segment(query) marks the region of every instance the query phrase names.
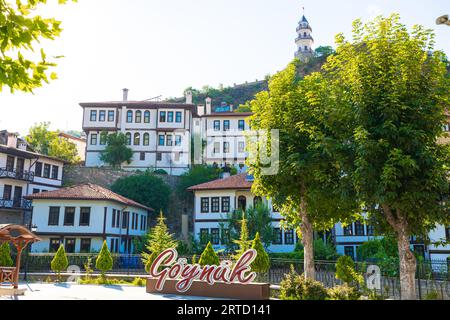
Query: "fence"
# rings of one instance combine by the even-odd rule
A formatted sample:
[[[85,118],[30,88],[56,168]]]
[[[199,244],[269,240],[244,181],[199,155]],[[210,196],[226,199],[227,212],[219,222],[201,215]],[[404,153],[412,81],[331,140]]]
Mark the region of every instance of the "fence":
[[[448,261],[431,260],[418,262],[416,275],[417,299],[423,299],[429,294],[433,293],[446,300],[450,300],[450,266]],[[380,280],[381,286],[377,293],[387,298],[394,299],[401,299],[399,277],[398,262],[394,261],[381,263],[376,261],[370,261],[366,262],[355,262],[355,270],[364,275],[365,280],[368,280],[367,268],[371,265],[375,265],[379,267],[381,271]],[[279,285],[286,274],[290,272],[292,265],[298,274],[303,273],[303,260],[291,259],[282,259],[272,258],[270,269],[267,273],[259,275],[259,280],[267,282],[274,285]],[[123,254],[119,255],[113,255],[113,269],[107,273],[114,274],[139,275],[146,275],[145,268],[140,255],[132,255]],[[50,264],[55,254],[31,254],[23,258],[21,268],[22,272],[33,273],[44,273],[51,272]],[[342,284],[335,276],[336,270],[336,261],[315,261],[316,280],[320,281],[327,288]],[[96,254],[67,254],[69,265],[74,265],[79,267],[81,271],[85,270],[84,266],[90,257],[92,262],[92,268],[95,269],[95,264]],[[221,260],[231,259],[229,257],[221,256]],[[185,257],[189,263],[192,257]]]

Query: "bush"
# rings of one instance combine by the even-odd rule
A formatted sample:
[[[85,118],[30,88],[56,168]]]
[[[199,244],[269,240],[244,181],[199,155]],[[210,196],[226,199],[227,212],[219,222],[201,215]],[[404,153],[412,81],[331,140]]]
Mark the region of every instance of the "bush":
[[[423,299],[426,300],[441,300],[443,299],[441,293],[436,290],[431,290],[425,295]]]
[[[347,284],[363,283],[364,279],[363,276],[355,271],[355,266],[353,261],[351,257],[347,256],[342,256],[337,260],[336,267],[336,278],[342,281]]]
[[[329,300],[359,300],[361,296],[361,293],[354,287],[347,285],[349,284],[345,284],[343,285],[335,286],[335,287],[328,289],[328,292]]]
[[[212,247],[211,242],[208,242],[208,243],[205,249],[201,255],[198,264],[202,266],[211,265],[219,265],[220,263],[219,257]]]
[[[146,286],[146,280],[142,278],[135,278],[132,283],[132,285],[137,286],[142,286],[140,287]]]
[[[280,285],[280,299],[285,300],[325,300],[329,297],[327,291],[324,287],[323,284],[317,281],[309,279],[305,279],[304,275],[298,275],[295,271],[293,266],[291,266],[291,270],[285,277],[282,281]]]
[[[257,231],[255,238],[252,243],[252,249],[256,250],[257,254],[257,255],[254,261],[252,262],[251,267],[252,271],[259,273],[262,273],[267,272],[270,266],[270,262],[269,257],[260,239],[259,234]]]
[[[8,242],[4,242],[0,247],[0,266],[5,267],[12,267],[14,264],[10,254],[10,247]]]
[[[68,265],[68,259],[63,245],[61,244],[52,261],[51,262],[51,268],[55,273],[56,271],[58,280],[59,282],[61,278],[60,274],[62,270],[63,271],[67,269]]]
[[[113,260],[110,252],[107,245],[106,241],[104,241],[100,252],[96,260],[96,268],[100,270],[101,272],[102,278],[105,278],[105,272],[111,270],[113,266]]]
[[[155,174],[160,175],[168,175],[168,172],[166,170],[162,169],[158,169],[152,172]]]

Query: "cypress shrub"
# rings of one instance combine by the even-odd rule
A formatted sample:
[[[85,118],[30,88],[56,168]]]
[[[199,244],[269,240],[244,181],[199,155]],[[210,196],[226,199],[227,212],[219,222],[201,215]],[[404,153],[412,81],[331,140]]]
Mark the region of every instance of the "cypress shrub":
[[[10,247],[8,242],[4,242],[0,247],[0,266],[5,267],[12,267],[14,264],[10,254]]]
[[[219,265],[220,263],[219,257],[212,247],[211,242],[208,242],[207,246],[206,247],[200,257],[198,264],[202,266],[209,265]]]
[[[104,241],[100,252],[96,260],[96,268],[100,270],[102,279],[106,278],[105,277],[105,272],[111,270],[113,266],[113,260],[110,252],[107,245],[106,241]]]
[[[63,245],[61,244],[54,257],[52,261],[51,262],[51,269],[55,272],[57,273],[57,277],[59,282],[61,279],[61,272],[67,269],[69,262]]]

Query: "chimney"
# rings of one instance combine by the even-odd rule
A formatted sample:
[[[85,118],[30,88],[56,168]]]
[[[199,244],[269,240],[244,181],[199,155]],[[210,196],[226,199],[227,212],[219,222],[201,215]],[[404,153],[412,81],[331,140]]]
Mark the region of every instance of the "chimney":
[[[17,135],[13,133],[8,133],[7,146],[7,147],[12,148],[17,148]]]
[[[230,111],[232,111],[233,113],[234,109],[234,105],[232,104],[230,104]]]
[[[211,105],[212,103],[212,99],[209,97],[207,97],[205,101],[206,101],[206,113],[207,115],[211,114],[212,109]]]
[[[205,113],[205,106],[203,105],[199,105],[198,104],[197,109],[198,116],[202,117]]]
[[[193,96],[192,91],[188,90],[187,92],[186,90],[185,96],[186,100],[186,104],[192,104],[193,102]]]
[[[128,95],[129,89],[125,88],[123,90],[123,102],[127,102],[128,100]]]

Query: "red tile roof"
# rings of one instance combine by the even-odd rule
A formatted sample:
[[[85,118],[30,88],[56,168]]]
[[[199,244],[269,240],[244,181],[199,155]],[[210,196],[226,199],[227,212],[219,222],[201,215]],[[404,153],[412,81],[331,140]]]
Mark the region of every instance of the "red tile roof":
[[[127,198],[115,193],[110,190],[100,186],[93,184],[89,183],[52,191],[44,192],[27,196],[24,198],[31,200],[49,199],[60,200],[87,200],[110,201],[116,202],[124,205],[136,207],[146,210],[155,211],[151,208],[146,206]]]
[[[236,189],[251,189],[252,185],[252,181],[247,181],[247,173],[235,175],[227,178],[215,180],[213,181],[201,184],[188,188],[189,191],[212,190]]]

